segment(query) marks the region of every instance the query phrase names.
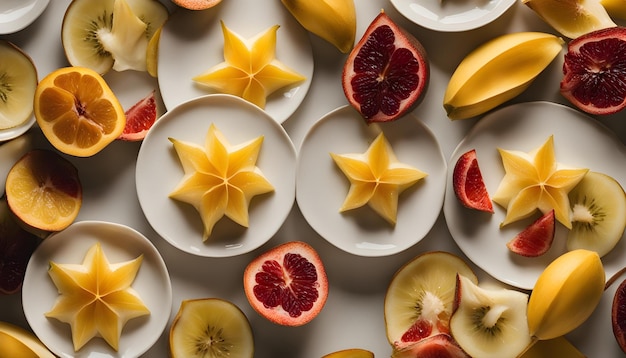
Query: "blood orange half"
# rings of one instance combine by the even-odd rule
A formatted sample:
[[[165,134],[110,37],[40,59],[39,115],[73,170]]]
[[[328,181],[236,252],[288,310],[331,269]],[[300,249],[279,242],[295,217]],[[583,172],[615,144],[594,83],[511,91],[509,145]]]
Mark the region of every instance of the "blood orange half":
[[[349,102],[363,117],[369,123],[391,121],[398,119],[404,114],[411,110],[424,93],[428,83],[430,71],[425,49],[415,37],[398,26],[383,10],[369,26],[360,40],[351,52],[344,66],[342,80],[343,90]]]
[[[274,323],[287,326],[299,326],[307,323],[317,316],[325,304],[328,293],[328,283],[326,273],[320,257],[314,249],[306,243],[298,241],[293,241],[278,246],[260,255],[247,266],[244,273],[244,288],[247,298],[251,305],[258,313]]]
[[[605,115],[616,113],[626,107],[626,45],[626,27],[613,27],[591,32],[572,40],[568,45],[568,50],[564,58],[563,70],[564,76],[560,84],[560,91],[562,95],[578,108],[590,114]]]

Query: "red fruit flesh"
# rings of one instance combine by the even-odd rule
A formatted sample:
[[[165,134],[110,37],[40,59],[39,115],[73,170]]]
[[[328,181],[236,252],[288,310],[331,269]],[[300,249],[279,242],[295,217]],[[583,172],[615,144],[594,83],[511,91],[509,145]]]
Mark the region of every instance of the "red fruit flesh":
[[[21,228],[11,215],[7,204],[5,200],[1,198],[0,203],[0,294],[12,294],[17,292],[21,289],[25,273],[26,267],[31,256],[39,242],[38,238]]]
[[[626,353],[626,280],[624,280],[618,287],[614,296],[611,315],[613,332],[616,340],[621,349]]]
[[[568,50],[564,58],[563,70],[564,76],[560,84],[560,91],[562,95],[578,108],[590,114],[605,115],[616,113],[626,107],[626,27],[614,27],[591,32],[573,40],[568,45]]]
[[[252,261],[246,268],[244,272],[244,290],[248,300],[253,308],[260,314],[274,323],[287,326],[299,326],[307,323],[317,316],[325,304],[328,293],[328,282],[324,267],[318,254],[311,246],[303,242],[293,241],[278,246],[261,255]]]
[[[488,193],[484,182],[482,176],[478,162],[476,151],[473,149],[464,153],[456,162],[453,173],[453,188],[456,196],[463,205],[468,208],[491,213],[494,212],[490,197]]]
[[[543,215],[519,233],[511,240],[507,243],[507,247],[514,253],[527,257],[537,257],[546,253],[551,248],[555,233],[555,217],[554,210],[552,210]]]
[[[151,93],[139,101],[125,112],[126,118],[126,124],[124,129],[118,139],[128,141],[138,141],[143,139],[157,119],[157,109],[154,90]]]
[[[442,333],[422,340],[412,345],[401,350],[395,350],[392,355],[392,358],[470,358],[454,341],[450,335]]]
[[[344,66],[342,80],[343,90],[349,102],[363,117],[367,123],[392,121],[397,119],[413,108],[424,93],[429,80],[429,64],[427,60],[426,51],[416,38],[399,27],[382,11],[368,27],[363,36],[351,52]]]

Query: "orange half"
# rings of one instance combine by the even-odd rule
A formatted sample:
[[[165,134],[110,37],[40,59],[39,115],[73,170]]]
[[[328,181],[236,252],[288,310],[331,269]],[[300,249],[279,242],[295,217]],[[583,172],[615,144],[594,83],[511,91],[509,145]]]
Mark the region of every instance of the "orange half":
[[[34,113],[39,126],[50,143],[60,151],[66,154],[81,157],[91,156],[99,152],[119,136],[125,127],[126,120],[123,107],[115,95],[101,75],[91,69],[80,67],[65,67],[53,71],[40,82],[35,93],[34,102]]]

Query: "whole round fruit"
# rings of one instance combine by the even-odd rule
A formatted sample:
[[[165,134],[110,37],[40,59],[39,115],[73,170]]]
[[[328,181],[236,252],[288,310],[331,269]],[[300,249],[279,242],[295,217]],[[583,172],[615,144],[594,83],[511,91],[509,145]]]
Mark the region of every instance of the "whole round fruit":
[[[626,27],[612,27],[591,32],[581,36],[569,42],[567,52],[564,58],[563,71],[564,75],[560,84],[560,93],[574,105],[583,111],[591,114],[600,115],[613,114],[626,108],[626,86],[622,85],[626,82]]]
[[[309,322],[319,314],[325,304],[328,293],[328,282],[324,266],[317,252],[309,244],[299,241],[292,241],[280,245],[262,254],[253,260],[246,268],[244,272],[244,290],[250,304],[258,313],[272,322],[287,326],[300,326]]]
[[[430,70],[426,52],[422,45],[414,36],[398,26],[385,12],[381,12],[368,27],[363,36],[349,54],[344,66],[342,77],[343,90],[349,102],[363,117],[368,123],[392,121],[397,119],[412,109],[425,92],[429,80]]]
[[[15,163],[8,173],[5,186],[7,202],[12,213],[25,224],[26,228],[50,232],[63,230],[73,222],[78,215],[82,202],[82,187],[76,167],[70,162],[53,151],[35,149],[27,153]]]
[[[254,344],[253,333],[249,321],[239,307],[227,300],[217,298],[183,299],[170,329],[169,341],[171,357],[178,358],[231,357],[251,358],[254,354]]]
[[[126,122],[124,110],[119,101],[102,76],[90,69],[82,67],[67,67],[57,69],[49,74],[38,84],[34,100],[34,111],[36,120],[44,135],[55,148],[66,154],[81,157],[91,156],[99,152],[119,136],[124,129]]]

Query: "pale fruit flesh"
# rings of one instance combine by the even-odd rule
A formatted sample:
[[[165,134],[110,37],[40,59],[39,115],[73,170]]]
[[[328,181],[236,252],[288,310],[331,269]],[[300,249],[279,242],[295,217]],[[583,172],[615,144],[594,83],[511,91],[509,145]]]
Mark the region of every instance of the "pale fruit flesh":
[[[68,7],[64,16],[61,36],[66,56],[73,66],[87,67],[101,74],[105,74],[114,67],[118,70],[124,70],[129,69],[141,71],[146,71],[146,51],[150,40],[158,28],[162,26],[169,16],[167,8],[157,0],[101,0],[96,2],[87,0],[75,0]],[[114,12],[118,15],[115,20]]]
[[[34,358],[53,358],[55,357],[41,341],[32,333],[23,328],[7,322],[0,322],[0,347],[2,347],[2,356],[7,357]]]
[[[439,334],[449,334],[449,319],[452,313],[455,294],[456,275],[461,274],[475,282],[479,281],[473,271],[463,259],[450,253],[434,251],[420,255],[407,263],[396,272],[390,283],[385,297],[384,310],[386,332],[388,341],[395,349],[402,350],[423,339],[427,336],[435,336]],[[429,334],[411,334],[416,327],[420,327]]]
[[[457,299],[455,304],[456,308],[450,319],[450,328],[452,335],[461,348],[472,357],[493,358],[515,358],[528,347],[531,342],[531,337],[529,333],[526,312],[528,297],[526,293],[511,289],[487,289],[480,287],[469,279],[459,274],[457,284]]]
[[[0,40],[0,57],[2,60],[0,63],[0,130],[12,128],[20,125],[28,121],[32,117],[33,108],[32,101],[38,81],[36,68],[32,60],[26,53],[10,42],[2,40]]]
[[[173,358],[239,357],[244,358],[254,356],[254,337],[249,321],[243,312],[234,304],[228,301],[216,298],[200,298],[183,300],[171,326],[169,334],[170,353]]]
[[[601,257],[609,253],[623,237],[626,225],[626,195],[620,184],[613,178],[605,174],[596,172],[588,172],[578,185],[569,194],[572,210],[572,229],[568,232],[567,243],[567,250],[584,249],[596,251]]]

